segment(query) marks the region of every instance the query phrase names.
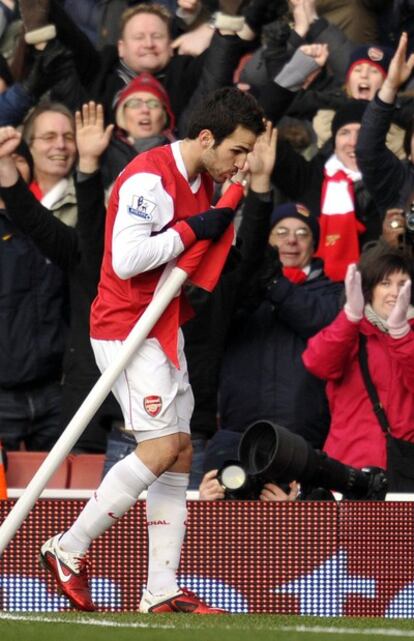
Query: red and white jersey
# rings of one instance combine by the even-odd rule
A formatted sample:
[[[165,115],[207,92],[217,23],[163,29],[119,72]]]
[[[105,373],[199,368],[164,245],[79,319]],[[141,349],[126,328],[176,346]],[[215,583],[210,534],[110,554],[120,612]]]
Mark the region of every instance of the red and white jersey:
[[[190,185],[178,141],[173,144],[153,149],[143,153],[130,162],[117,179],[112,191],[107,211],[104,254],[97,296],[92,304],[90,325],[92,338],[104,340],[124,340],[148,305],[164,273],[175,263],[174,259],[195,241],[195,237],[191,229],[180,222],[209,208],[213,190],[212,179],[206,174],[200,174]],[[189,316],[184,307],[182,322]]]

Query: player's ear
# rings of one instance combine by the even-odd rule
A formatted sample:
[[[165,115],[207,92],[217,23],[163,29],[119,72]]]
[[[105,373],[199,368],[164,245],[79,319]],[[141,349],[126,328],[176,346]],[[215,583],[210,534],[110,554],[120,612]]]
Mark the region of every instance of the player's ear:
[[[199,136],[199,140],[203,149],[207,149],[213,147],[214,145],[214,137],[210,129],[204,129],[200,132]]]

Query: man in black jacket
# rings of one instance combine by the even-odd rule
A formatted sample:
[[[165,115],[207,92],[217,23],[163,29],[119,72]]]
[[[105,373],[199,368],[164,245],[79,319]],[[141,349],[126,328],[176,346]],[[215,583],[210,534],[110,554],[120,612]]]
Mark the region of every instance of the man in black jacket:
[[[103,190],[99,169],[99,158],[109,141],[113,126],[103,128],[103,107],[90,103],[83,107],[82,114],[77,114],[76,135],[80,159],[75,183],[78,205],[78,221],[76,227],[65,225],[38,201],[19,177],[13,165],[11,156],[22,135],[12,127],[0,128],[0,193],[6,203],[8,214],[20,231],[28,236],[47,259],[47,265],[58,266],[67,273],[70,301],[70,330],[67,336],[64,364],[64,378],[61,427],[65,427],[89,392],[99,376],[89,340],[89,321],[90,305],[96,294],[103,249],[105,214]],[[76,451],[105,452],[107,432],[113,421],[123,422],[120,409],[111,394],[95,415],[76,444]]]
[[[7,449],[18,450],[22,441],[28,450],[49,450],[60,435],[62,390],[61,384],[65,329],[64,314],[64,276],[62,271],[43,256],[29,236],[22,233],[10,218],[4,200],[0,199],[0,237],[1,241],[0,266],[0,438]],[[10,161],[16,175],[21,175],[21,181],[29,181],[33,170],[33,162],[27,145],[21,142]],[[3,176],[3,167],[0,163],[0,183]]]
[[[312,257],[319,235],[318,222],[302,204],[288,203],[275,208],[270,218],[269,246],[258,270],[245,280],[239,290],[222,364],[219,393],[219,412],[222,431],[242,432],[251,423],[258,420],[269,420],[280,424],[305,438],[315,447],[320,448],[323,444],[329,424],[329,416],[323,384],[305,370],[301,357],[308,339],[333,320],[339,311],[342,285],[332,282],[324,275],[322,261]],[[245,231],[249,233],[248,223],[245,219]],[[252,215],[245,209],[244,218]],[[220,430],[216,438],[220,439]]]

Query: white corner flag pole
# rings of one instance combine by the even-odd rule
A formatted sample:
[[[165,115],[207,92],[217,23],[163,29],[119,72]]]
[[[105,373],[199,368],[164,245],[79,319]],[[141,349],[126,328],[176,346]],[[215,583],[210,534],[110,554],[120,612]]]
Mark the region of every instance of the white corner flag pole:
[[[117,359],[108,367],[98,380],[63,432],[37,471],[21,496],[0,527],[0,555],[2,554],[36,502],[51,477],[70,451],[110,391],[114,383],[174,297],[178,294],[188,275],[185,271],[178,267],[174,267],[165,281],[157,291],[152,300],[124,342]]]

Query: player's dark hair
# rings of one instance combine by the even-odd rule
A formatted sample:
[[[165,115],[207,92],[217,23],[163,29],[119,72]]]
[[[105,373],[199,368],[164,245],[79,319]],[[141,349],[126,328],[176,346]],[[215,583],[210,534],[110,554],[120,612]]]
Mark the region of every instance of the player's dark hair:
[[[209,95],[190,115],[187,132],[187,137],[194,140],[204,128],[212,132],[215,142],[215,146],[219,145],[224,139],[232,134],[239,125],[257,135],[261,134],[264,130],[264,112],[253,96],[234,87],[225,87],[217,90]]]

